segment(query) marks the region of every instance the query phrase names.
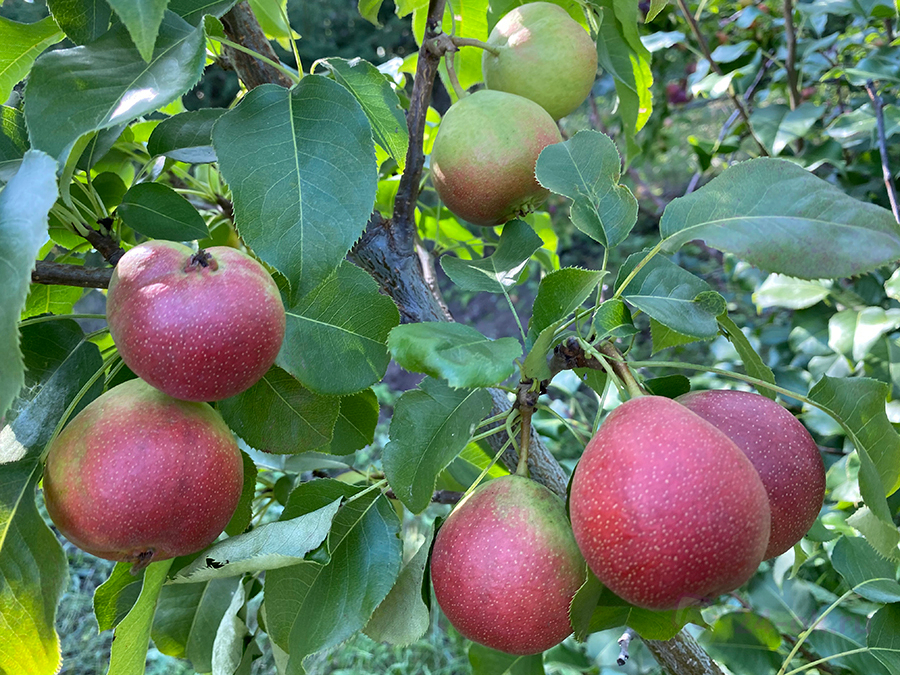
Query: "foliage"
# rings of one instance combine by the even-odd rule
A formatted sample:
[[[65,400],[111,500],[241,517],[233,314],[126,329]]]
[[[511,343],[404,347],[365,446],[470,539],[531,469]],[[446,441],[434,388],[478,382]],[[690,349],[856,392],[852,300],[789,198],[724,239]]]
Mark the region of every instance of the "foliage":
[[[669,639],[685,625],[712,657],[736,674],[784,673],[798,669],[875,674],[900,672],[899,494],[900,478],[900,228],[890,198],[900,120],[896,91],[900,76],[895,6],[887,1],[785,3],[710,0],[698,6],[559,0],[597,38],[601,73],[588,102],[560,123],[566,142],[547,147],[536,164],[536,178],[552,192],[545,209],[493,229],[461,223],[438,201],[428,176],[401,187],[416,166],[407,149],[430,151],[441,120],[437,109],[416,111],[412,85],[416,59],[433,58],[423,48],[428,1],[309,3],[256,0],[251,4],[293,87],[269,83],[232,94],[216,85],[236,39],[225,16],[235,2],[50,0],[4,5],[0,28],[0,88],[8,99],[0,112],[0,341],[0,646],[0,673],[53,673],[87,634],[71,618],[66,555],[41,518],[35,500],[48,441],[89,401],[129,376],[105,327],[85,334],[81,277],[100,287],[111,254],[150,238],[242,247],[263,261],[280,286],[287,310],[287,334],[276,365],[255,387],[216,406],[247,451],[245,508],[222,540],[192,558],[153,564],[139,577],[100,563],[109,580],[94,595],[99,638],[111,674],[163,670],[158,652],[175,655],[199,672],[248,673],[265,663],[292,673],[423,663],[432,671],[592,673],[616,660],[608,648],[627,626],[648,638]],[[674,398],[688,386],[756,388],[799,415],[824,451],[829,492],[819,518],[800,544],[761,567],[746,586],[702,609],[660,614],[628,605],[590,578],[571,606],[575,640],[542,655],[516,659],[474,645],[461,665],[458,635],[440,631],[426,572],[434,519],[448,510],[432,501],[435,490],[463,491],[508,471],[524,418],[550,449],[531,473],[556,456],[568,473],[604,416],[628,395],[607,347],[614,344],[647,390]],[[439,260],[438,284],[453,304],[487,302],[499,317],[493,327],[438,321],[402,294]],[[515,2],[449,1],[442,30],[479,41]],[[364,256],[373,236],[388,231],[403,242],[406,268],[373,269]],[[480,50],[466,45],[448,56],[463,88],[481,83]],[[400,396],[385,385],[390,361],[427,378]],[[542,393],[533,412],[497,407],[521,383]],[[188,113],[188,97],[215,90],[221,106]],[[635,641],[632,672],[656,668]],[[72,587],[90,592],[99,585],[75,568]],[[578,348],[582,361],[560,365],[561,351]],[[40,283],[61,264],[65,285]],[[419,114],[422,125],[410,136],[403,123]],[[438,77],[452,90],[445,60]],[[402,202],[416,203],[404,225]]]

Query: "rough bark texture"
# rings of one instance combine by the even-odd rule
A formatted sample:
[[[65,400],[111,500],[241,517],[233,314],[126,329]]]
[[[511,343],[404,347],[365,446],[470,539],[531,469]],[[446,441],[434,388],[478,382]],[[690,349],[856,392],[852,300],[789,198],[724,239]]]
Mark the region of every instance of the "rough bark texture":
[[[668,641],[644,640],[645,644],[659,663],[665,668],[670,675],[723,675],[722,671],[714,661],[690,635],[683,631],[674,638]]]
[[[244,0],[236,5],[221,18],[227,36],[232,41],[250,49],[274,61],[278,61],[277,55],[269,42],[263,34],[248,2]],[[223,52],[229,63],[249,90],[264,83],[274,83],[289,89],[293,83],[284,73],[246,53],[225,46]]]
[[[64,285],[88,288],[107,288],[112,274],[112,268],[87,268],[75,265],[38,261],[32,273],[32,283]]]

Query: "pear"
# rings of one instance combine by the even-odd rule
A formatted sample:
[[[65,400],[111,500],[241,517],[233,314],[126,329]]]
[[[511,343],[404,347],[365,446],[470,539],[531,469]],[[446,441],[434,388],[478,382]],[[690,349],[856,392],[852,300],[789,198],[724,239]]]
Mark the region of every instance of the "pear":
[[[701,602],[741,586],[754,574],[766,551],[770,528],[770,509],[765,489],[755,469],[741,450],[720,430],[679,403],[664,397],[642,396],[628,401],[612,412],[588,444],[572,479],[570,511],[574,536],[591,570],[609,589],[633,605],[655,610],[667,610]]]
[[[770,558],[784,553],[803,537],[817,517],[824,499],[826,477],[821,455],[815,442],[804,426],[790,413],[774,401],[755,393],[725,390],[709,390],[689,393],[678,397],[677,401],[721,430],[744,452],[757,471],[767,492],[771,511],[771,532],[765,558]]]
[[[438,603],[450,622],[463,636],[497,650],[518,655],[539,653],[558,644],[572,632],[569,619],[569,608],[572,598],[585,579],[585,565],[574,540],[562,500],[542,485],[522,476],[512,475],[495,479],[478,488],[456,507],[437,533],[431,559],[431,577]]]

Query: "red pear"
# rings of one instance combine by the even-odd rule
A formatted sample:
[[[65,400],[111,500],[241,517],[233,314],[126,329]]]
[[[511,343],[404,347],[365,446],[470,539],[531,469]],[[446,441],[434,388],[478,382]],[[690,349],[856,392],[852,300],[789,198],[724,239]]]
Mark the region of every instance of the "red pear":
[[[277,286],[262,265],[238,250],[228,247],[213,247],[197,253],[179,243],[157,240],[136,246],[125,254],[116,266],[110,283],[107,304],[107,316],[111,334],[125,363],[144,380],[173,397],[191,401],[216,401],[235,395],[255,384],[272,365],[279,351],[285,333],[285,312]]]
[[[432,176],[437,193],[448,209],[458,217],[477,225],[486,226],[501,224],[531,211],[543,202],[549,193],[535,178],[536,160],[545,146],[563,141],[557,125],[547,112],[536,103],[520,96],[503,92],[482,90],[467,96],[452,106],[444,116],[431,155]]]
[[[50,516],[63,535],[80,548],[102,558],[145,565],[155,561],[192,553],[208,546],[226,527],[239,501],[243,485],[243,462],[233,435],[220,416],[208,404],[176,400],[138,379],[119,385],[90,403],[65,427],[49,448],[43,481],[46,504]]]
[[[791,548],[810,528],[821,509],[825,492],[825,470],[818,447],[809,433],[799,421],[779,404],[757,393],[723,390],[689,392],[676,400],[724,432],[747,456],[757,471],[767,492],[772,516],[770,537],[765,558],[777,556]]]
[[[523,477],[513,475],[492,480],[474,491],[456,507],[439,531],[434,544],[431,563],[431,576],[438,603],[449,620],[465,637],[497,650],[513,654],[534,654],[553,647],[570,634],[569,607],[573,596],[584,581],[585,565],[572,536],[563,501],[542,485]]]
[[[600,581],[625,600],[640,607],[663,610],[691,604],[731,591],[749,580],[763,558],[769,537],[770,512],[765,489],[750,461],[724,433],[677,402],[658,396],[644,396],[629,400],[611,413],[587,446],[573,477],[569,509],[575,538],[587,562]]]

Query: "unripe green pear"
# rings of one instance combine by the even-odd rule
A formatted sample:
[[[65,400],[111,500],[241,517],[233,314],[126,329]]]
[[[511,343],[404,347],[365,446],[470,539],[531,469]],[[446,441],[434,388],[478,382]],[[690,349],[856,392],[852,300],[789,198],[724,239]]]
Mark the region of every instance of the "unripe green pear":
[[[824,499],[826,477],[821,455],[815,442],[803,425],[785,409],[772,400],[751,392],[719,390],[692,392],[679,397],[677,401],[705,419],[726,434],[747,456],[757,471],[768,494],[772,517],[770,538],[764,558],[777,556],[791,548],[810,528],[818,515]]]
[[[764,486],[752,464],[736,445],[720,430],[679,403],[664,397],[643,396],[628,401],[612,412],[588,444],[574,474],[570,498],[570,513],[575,538],[590,568],[609,589],[633,605],[655,610],[665,610],[696,603],[732,590],[746,582],[756,570],[766,550],[770,528],[770,510]]]
[[[513,654],[535,654],[555,646],[570,634],[569,607],[573,596],[584,581],[585,566],[574,540],[562,500],[543,486],[522,476],[513,475],[492,480],[474,491],[456,507],[437,534],[431,558],[431,576],[438,603],[449,620],[465,637],[497,650]]]
[[[446,207],[458,217],[477,225],[486,226],[501,224],[531,211],[543,202],[549,193],[535,178],[535,165],[540,152],[548,145],[563,141],[559,131],[549,114],[533,101],[509,93],[481,90],[465,97],[451,107],[443,118],[431,155],[431,167],[434,186]]]
[[[155,561],[192,553],[208,546],[226,527],[239,501],[243,486],[243,463],[235,438],[218,413],[205,403],[178,401],[138,379],[118,385],[89,404],[62,430],[49,448],[43,481],[45,499],[49,515],[64,536],[80,548],[101,558],[145,565]]]
[[[547,2],[534,2],[517,7],[504,16],[492,30],[487,43],[499,50],[496,55],[486,50],[482,58],[482,66],[485,83],[488,88],[520,95],[539,103],[555,120],[568,115],[581,105],[589,94],[597,73],[597,55],[596,48],[587,31],[558,5]]]

